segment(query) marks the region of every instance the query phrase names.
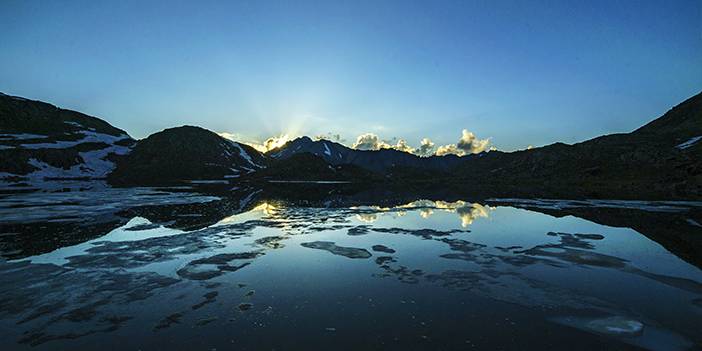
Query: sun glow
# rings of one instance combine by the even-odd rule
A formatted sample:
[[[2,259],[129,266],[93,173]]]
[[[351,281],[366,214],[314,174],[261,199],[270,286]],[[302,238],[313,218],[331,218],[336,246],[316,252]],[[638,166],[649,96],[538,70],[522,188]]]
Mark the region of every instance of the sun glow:
[[[289,134],[282,134],[276,137],[271,137],[266,140],[262,145],[265,149],[265,151],[269,151],[278,148],[282,146],[286,143],[291,140]]]
[[[217,134],[227,139],[248,145],[259,151],[264,153],[282,146],[289,141],[293,139],[288,133],[280,134],[280,135],[267,138],[265,141],[261,142],[257,140],[248,140],[240,135],[226,132],[221,132]]]

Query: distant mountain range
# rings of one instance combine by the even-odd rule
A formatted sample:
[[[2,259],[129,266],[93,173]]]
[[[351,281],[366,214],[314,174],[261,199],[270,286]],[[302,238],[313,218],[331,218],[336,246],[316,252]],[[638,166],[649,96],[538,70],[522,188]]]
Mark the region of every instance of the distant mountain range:
[[[637,198],[702,199],[702,93],[692,97],[646,125],[630,133],[608,135],[572,145],[558,143],[533,149],[511,152],[490,151],[461,157],[454,155],[423,157],[393,149],[383,149],[375,151],[356,150],[328,140],[313,140],[307,137],[297,138],[276,149],[262,153],[247,145],[229,140],[200,127],[188,126],[167,129],[138,141],[103,120],[41,102],[0,94],[0,179],[38,183],[47,179],[106,179],[115,186],[150,185],[183,181],[206,181],[227,183],[285,181],[348,181],[356,183],[435,184],[459,188],[508,189],[540,196],[620,197]]]
[[[403,167],[442,171],[448,171],[460,164],[463,160],[459,156],[453,155],[422,157],[395,149],[361,150],[352,149],[341,144],[326,140],[313,141],[308,137],[304,136],[288,142],[280,148],[269,151],[267,155],[274,159],[286,159],[301,153],[309,153],[319,157],[329,164],[333,165],[352,164],[373,172],[384,173],[396,167]]]

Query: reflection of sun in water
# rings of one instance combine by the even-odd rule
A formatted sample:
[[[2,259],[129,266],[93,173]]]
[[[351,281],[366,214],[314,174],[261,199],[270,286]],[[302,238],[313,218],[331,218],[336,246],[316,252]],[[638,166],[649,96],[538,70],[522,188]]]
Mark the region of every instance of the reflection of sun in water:
[[[272,204],[265,202],[263,202],[252,209],[251,211],[261,211],[265,214],[270,216],[276,214],[276,212],[277,208]]]

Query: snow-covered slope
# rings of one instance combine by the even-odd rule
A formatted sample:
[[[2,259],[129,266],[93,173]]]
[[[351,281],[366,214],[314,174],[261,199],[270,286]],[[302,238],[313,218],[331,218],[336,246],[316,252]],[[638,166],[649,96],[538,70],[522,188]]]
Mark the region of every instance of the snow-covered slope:
[[[35,182],[42,181],[48,178],[105,178],[115,167],[115,160],[129,152],[134,140],[123,131],[102,120],[73,111],[61,109],[47,103],[10,96],[0,93],[0,178],[19,177]]]

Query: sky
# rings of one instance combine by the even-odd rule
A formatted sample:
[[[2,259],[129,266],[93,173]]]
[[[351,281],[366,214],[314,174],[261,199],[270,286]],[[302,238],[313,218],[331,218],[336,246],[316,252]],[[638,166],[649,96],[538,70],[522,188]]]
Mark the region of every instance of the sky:
[[[374,137],[385,145],[397,145],[399,138],[415,149],[425,137],[438,147],[461,146],[469,132],[475,144],[509,151],[561,141],[571,143],[610,133],[631,131],[702,90],[702,1],[262,1],[59,1],[1,0],[0,9],[0,92],[48,102],[102,118],[138,139],[171,126],[196,125],[245,141],[260,142],[272,136],[324,135],[353,146]]]

